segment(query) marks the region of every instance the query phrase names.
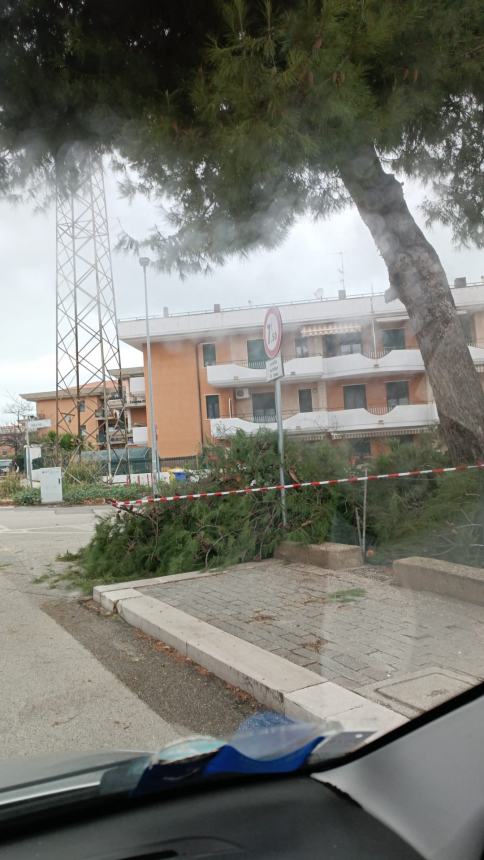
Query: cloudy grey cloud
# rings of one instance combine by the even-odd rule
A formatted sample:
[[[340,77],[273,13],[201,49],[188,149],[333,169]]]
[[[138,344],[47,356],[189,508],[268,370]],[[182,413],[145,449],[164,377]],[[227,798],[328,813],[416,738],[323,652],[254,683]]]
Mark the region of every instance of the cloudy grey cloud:
[[[150,306],[153,314],[161,314],[165,305],[173,312],[208,308],[219,302],[223,307],[313,298],[317,290],[323,290],[324,296],[335,295],[341,284],[339,251],[343,252],[345,286],[349,293],[381,291],[389,286],[386,269],[367,230],[354,208],[325,221],[312,222],[302,218],[295,224],[283,245],[271,252],[257,251],[246,259],[232,259],[208,276],[192,276],[181,282],[175,274],[171,276],[150,270]],[[0,414],[13,393],[55,387],[55,212],[36,214],[28,204],[15,206],[0,203],[0,251],[1,267]],[[457,250],[452,244],[450,232],[440,225],[428,231],[418,210],[425,191],[416,183],[407,183],[405,190],[407,201],[427,235],[437,249],[451,282],[457,276],[466,275],[470,281],[478,281],[484,272],[483,253],[472,249]],[[107,175],[108,212],[113,243],[122,228],[140,239],[159,216],[155,208],[141,198],[130,204],[119,196],[114,177]],[[137,259],[113,252],[113,268],[119,316],[141,315],[143,311],[142,275]],[[127,365],[139,361],[139,353],[123,345],[122,358]]]

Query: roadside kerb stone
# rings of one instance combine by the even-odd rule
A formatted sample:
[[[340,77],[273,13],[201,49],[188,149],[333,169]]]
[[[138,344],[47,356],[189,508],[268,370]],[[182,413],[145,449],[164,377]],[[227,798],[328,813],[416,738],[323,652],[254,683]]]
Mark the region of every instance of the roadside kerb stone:
[[[195,571],[177,574],[120,582],[99,586],[95,586],[93,590],[93,599],[99,602],[100,595],[110,592],[125,589],[130,589],[141,586],[155,585],[172,583],[185,580],[205,578],[222,574],[226,572],[224,569],[201,572]]]
[[[320,684],[287,694],[285,698],[284,709],[285,714],[292,718],[304,720],[331,721],[340,722],[345,730],[367,730],[374,731],[378,734],[387,732],[406,722],[406,717],[383,706],[371,701],[332,682],[327,681]]]
[[[99,602],[104,609],[110,612],[115,612],[119,600],[130,598],[137,598],[142,596],[140,592],[133,588],[126,588],[124,589],[112,590],[100,594]]]
[[[321,683],[321,677],[288,661],[197,619],[182,611],[149,597],[120,599],[117,604],[117,611],[125,620],[152,636],[163,641],[226,681],[244,690],[269,707],[282,711],[284,694],[312,685]]]
[[[211,625],[157,599],[141,594],[130,588],[122,588],[108,593],[95,592],[94,599],[98,602],[107,601],[125,621],[164,642],[227,682],[246,691],[263,704],[288,715],[319,722],[342,719],[347,727],[347,717],[354,721],[354,725],[362,729],[369,727],[382,732],[406,720],[383,706],[369,701],[336,684],[329,682],[318,674]],[[308,697],[303,694],[310,690],[314,691]],[[364,724],[357,724],[360,717]]]
[[[482,569],[431,558],[421,557],[410,557],[393,561],[393,567],[397,581],[401,586],[415,590],[422,590],[452,597],[484,606],[484,570]]]
[[[361,550],[358,546],[327,542],[322,544],[314,544],[306,545],[291,541],[283,541],[277,547],[274,554],[275,558],[293,562],[312,565],[333,570],[346,570],[361,566],[362,562]]]

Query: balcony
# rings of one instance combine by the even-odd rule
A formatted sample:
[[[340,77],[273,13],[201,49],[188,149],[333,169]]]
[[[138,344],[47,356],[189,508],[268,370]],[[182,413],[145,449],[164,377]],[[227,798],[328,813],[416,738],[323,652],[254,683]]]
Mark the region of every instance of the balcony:
[[[126,406],[133,408],[146,406],[146,395],[140,393],[135,395],[131,394],[127,395]]]
[[[395,373],[407,375],[424,372],[424,362],[419,349],[397,349],[370,353],[356,353],[331,357],[324,359],[324,378],[329,380],[338,378],[356,378],[360,376],[365,377],[375,374],[391,375]]]
[[[392,408],[380,407],[366,409],[362,408],[330,411],[324,410],[300,413],[283,413],[283,429],[289,433],[318,433],[341,434],[358,431],[399,430],[431,426],[438,421],[435,403],[415,404],[399,405]],[[265,416],[251,416],[210,419],[211,432],[213,439],[226,439],[234,435],[239,429],[250,435],[255,433],[262,427],[275,431],[276,425],[270,413]]]
[[[266,372],[265,363],[250,364],[246,361],[236,361],[231,363],[211,365],[207,366],[207,380],[210,385],[217,387],[240,387],[248,385],[258,385],[266,383]],[[285,358],[284,362],[285,376],[308,381],[322,379],[324,371],[324,360],[321,354],[312,356]]]
[[[380,374],[385,375],[402,374],[408,375],[425,372],[425,368],[422,356],[419,349],[396,349],[392,350],[371,351],[326,357],[320,354],[303,357],[288,357],[284,359],[285,382],[295,381],[299,382],[364,377]],[[207,380],[210,385],[220,388],[229,387],[241,387],[265,384],[266,380],[265,364],[261,362],[258,366],[251,365],[246,361],[235,361],[230,363],[211,365],[207,367]],[[484,366],[484,345],[469,344],[469,349],[474,363],[478,366]]]

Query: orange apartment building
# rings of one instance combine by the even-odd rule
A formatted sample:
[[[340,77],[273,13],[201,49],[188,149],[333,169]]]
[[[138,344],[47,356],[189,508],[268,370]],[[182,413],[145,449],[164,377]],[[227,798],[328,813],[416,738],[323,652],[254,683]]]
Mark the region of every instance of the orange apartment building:
[[[146,426],[147,425],[143,367],[133,367],[122,370],[128,437],[128,441],[134,444],[147,445]],[[79,427],[74,415],[69,422],[73,436],[83,436],[103,448],[106,440],[102,391],[97,383],[85,386],[86,398],[80,402]],[[27,393],[19,395],[25,400],[36,404],[37,418],[51,419],[51,430],[56,430],[56,414],[57,404],[55,391]],[[116,411],[121,405],[117,385],[112,382],[112,397],[107,401],[111,416],[109,423],[115,425]],[[112,432],[110,438],[112,446],[124,445],[125,434]],[[71,411],[72,399],[66,394],[66,411]],[[38,433],[47,434],[50,429],[44,429]],[[116,378],[117,374],[113,371],[112,376]]]
[[[385,301],[385,295],[347,296],[341,291],[338,298],[280,305],[284,326],[282,350],[285,373],[282,386],[284,430],[311,442],[325,436],[333,440],[350,439],[359,457],[384,449],[390,436],[412,438],[437,424],[437,412],[418,346],[403,305],[397,300]],[[238,429],[254,434],[262,425],[275,428],[274,386],[266,382],[262,329],[266,306],[225,309],[216,304],[212,311],[170,315],[166,308],[163,316],[150,318],[155,416],[160,458],[190,457],[196,455],[206,441],[229,439]],[[452,291],[476,367],[484,372],[484,283],[469,284],[458,278]],[[119,320],[119,339],[143,352],[146,373],[146,338],[144,318]]]

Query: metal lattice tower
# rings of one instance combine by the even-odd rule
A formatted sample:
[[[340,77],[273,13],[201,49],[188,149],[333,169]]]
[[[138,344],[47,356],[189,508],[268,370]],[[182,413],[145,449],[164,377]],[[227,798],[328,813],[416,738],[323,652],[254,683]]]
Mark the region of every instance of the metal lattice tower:
[[[101,157],[89,153],[83,157],[82,167],[71,174],[68,183],[57,181],[56,212],[56,426],[58,438],[67,433],[75,437],[78,442],[72,456],[80,456],[81,448],[105,448],[108,452],[108,471],[111,476],[111,459],[115,443],[127,444],[124,391],[122,378],[103,171]]]

